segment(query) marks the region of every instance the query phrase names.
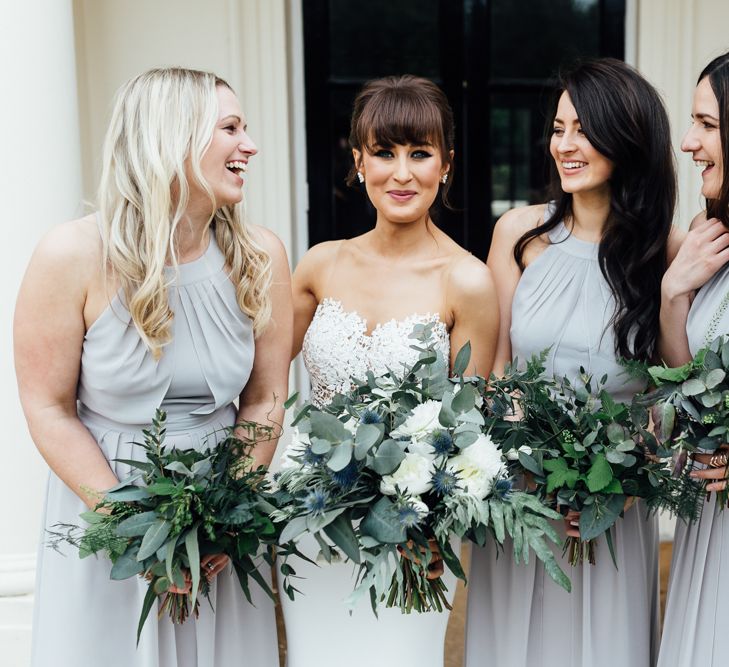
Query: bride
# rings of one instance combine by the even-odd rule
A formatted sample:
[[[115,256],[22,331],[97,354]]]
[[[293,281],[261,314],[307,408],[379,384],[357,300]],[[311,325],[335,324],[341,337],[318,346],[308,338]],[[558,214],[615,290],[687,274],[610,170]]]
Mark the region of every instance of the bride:
[[[355,100],[350,136],[354,162],[348,181],[362,183],[377,213],[375,229],[355,238],[318,244],[305,255],[294,274],[295,329],[294,356],[301,350],[312,383],[312,402],[325,405],[335,393],[348,390],[352,378],[364,378],[368,369],[378,374],[410,364],[418,358],[409,336],[416,323],[432,324],[433,341],[452,362],[459,348],[469,340],[473,349],[467,374],[489,375],[493,361],[499,324],[497,301],[489,269],[435,226],[430,211],[439,196],[445,203],[453,161],[453,114],[442,91],[429,80],[408,76],[381,78],[367,83]],[[328,564],[320,560],[318,567],[298,561],[296,586],[301,592],[293,603],[282,595],[288,650],[288,667],[319,667],[417,664],[421,667],[441,667],[448,614],[435,612],[406,615],[396,609],[379,609],[379,621],[365,601],[350,615],[342,600],[352,591],[356,567],[350,562]],[[298,546],[314,560],[319,552],[314,540],[303,537]],[[443,576],[452,602],[456,580],[450,572]]]

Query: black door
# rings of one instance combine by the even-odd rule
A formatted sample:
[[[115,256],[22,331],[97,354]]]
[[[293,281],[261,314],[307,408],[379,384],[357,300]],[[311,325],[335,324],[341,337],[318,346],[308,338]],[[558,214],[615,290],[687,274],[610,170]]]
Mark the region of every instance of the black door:
[[[352,101],[364,81],[386,75],[408,73],[430,78],[443,88],[454,110],[456,121],[456,157],[451,194],[457,211],[440,210],[436,222],[461,245],[485,259],[494,221],[511,206],[542,201],[546,174],[545,122],[556,70],[579,57],[600,56],[624,57],[625,0],[303,0],[310,245],[326,240],[352,237],[373,227],[374,212],[361,188],[350,188],[343,182],[352,161],[347,141]]]

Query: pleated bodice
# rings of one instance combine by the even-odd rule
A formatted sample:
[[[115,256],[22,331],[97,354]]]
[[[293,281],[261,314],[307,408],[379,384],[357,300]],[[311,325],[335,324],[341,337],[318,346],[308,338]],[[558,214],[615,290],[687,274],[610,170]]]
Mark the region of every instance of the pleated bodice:
[[[611,322],[615,307],[615,299],[600,269],[598,258],[598,244],[576,239],[561,222],[549,233],[551,243],[524,271],[513,296],[511,333],[512,355],[522,362],[550,347],[546,368],[547,374],[572,380],[578,377],[582,366],[597,382],[607,373],[608,379],[604,387],[616,400],[630,402],[633,396],[644,389],[643,382],[628,377],[616,359],[614,331]]]
[[[251,372],[254,354],[254,340],[251,319],[239,309],[234,286],[225,270],[224,256],[211,233],[208,250],[197,260],[164,271],[171,282],[168,293],[170,307],[174,314],[172,325],[172,343],[166,346],[158,362],[154,359],[142,341],[124,304],[122,294],[116,294],[110,305],[88,329],[83,344],[78,397],[82,407],[80,412],[130,426],[148,424],[152,416],[150,406],[160,406],[168,412],[168,421],[180,429],[194,427],[204,417],[229,404],[240,394]]]

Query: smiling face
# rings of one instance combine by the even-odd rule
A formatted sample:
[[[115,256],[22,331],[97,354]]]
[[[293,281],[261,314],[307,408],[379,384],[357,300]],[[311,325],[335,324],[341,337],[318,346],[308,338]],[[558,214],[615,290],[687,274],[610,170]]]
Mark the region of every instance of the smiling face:
[[[249,158],[257,153],[257,148],[247,133],[246,121],[235,94],[227,86],[217,85],[216,90],[218,101],[218,119],[215,125],[210,143],[200,162],[200,170],[205,180],[213,192],[216,208],[235,204],[241,201],[243,197],[242,188]],[[192,198],[196,194],[207,197],[206,193],[197,190],[194,180],[188,176]]]
[[[550,145],[550,152],[555,162],[563,190],[574,195],[601,193],[609,196],[609,181],[614,169],[614,164],[594,148],[583,132],[578,115],[569,95],[565,90],[560,97],[554,121]]]
[[[439,150],[431,144],[417,145],[408,145],[397,144],[389,148],[383,148],[375,144],[370,151],[353,150],[354,159],[359,171],[364,177],[367,194],[378,213],[378,217],[394,223],[408,223],[427,218],[429,210],[437,196],[441,178],[448,170],[448,166],[443,164]]]
[[[699,83],[694,92],[692,110],[692,124],[683,139],[681,146],[682,151],[691,153],[696,166],[702,169],[702,195],[709,199],[718,198],[722,183],[723,165],[719,121],[720,112],[718,102],[712,88],[708,77],[704,77]]]

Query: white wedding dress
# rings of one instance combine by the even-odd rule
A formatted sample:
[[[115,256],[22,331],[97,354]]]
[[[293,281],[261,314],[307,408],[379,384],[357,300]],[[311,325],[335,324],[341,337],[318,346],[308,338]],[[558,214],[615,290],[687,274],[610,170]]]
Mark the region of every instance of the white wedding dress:
[[[343,602],[354,588],[356,566],[350,561],[329,564],[320,557],[317,566],[297,560],[291,562],[300,578],[292,582],[300,592],[293,603],[282,591],[281,599],[285,622],[288,652],[287,667],[410,667],[442,667],[448,612],[438,612],[403,614],[396,608],[379,608],[379,619],[372,612],[368,596],[364,596],[351,615]],[[448,332],[437,314],[413,315],[403,320],[393,320],[380,324],[367,336],[367,322],[355,312],[346,312],[339,301],[325,298],[318,306],[303,342],[303,357],[311,379],[312,403],[323,406],[337,393],[350,389],[350,378],[364,378],[369,369],[377,375],[413,364],[419,353],[410,347],[417,342],[410,338],[414,325],[433,323],[432,340],[448,359],[450,346]],[[314,561],[320,549],[312,536],[304,535],[298,542],[299,548]],[[444,580],[452,604],[457,579],[447,568]]]

